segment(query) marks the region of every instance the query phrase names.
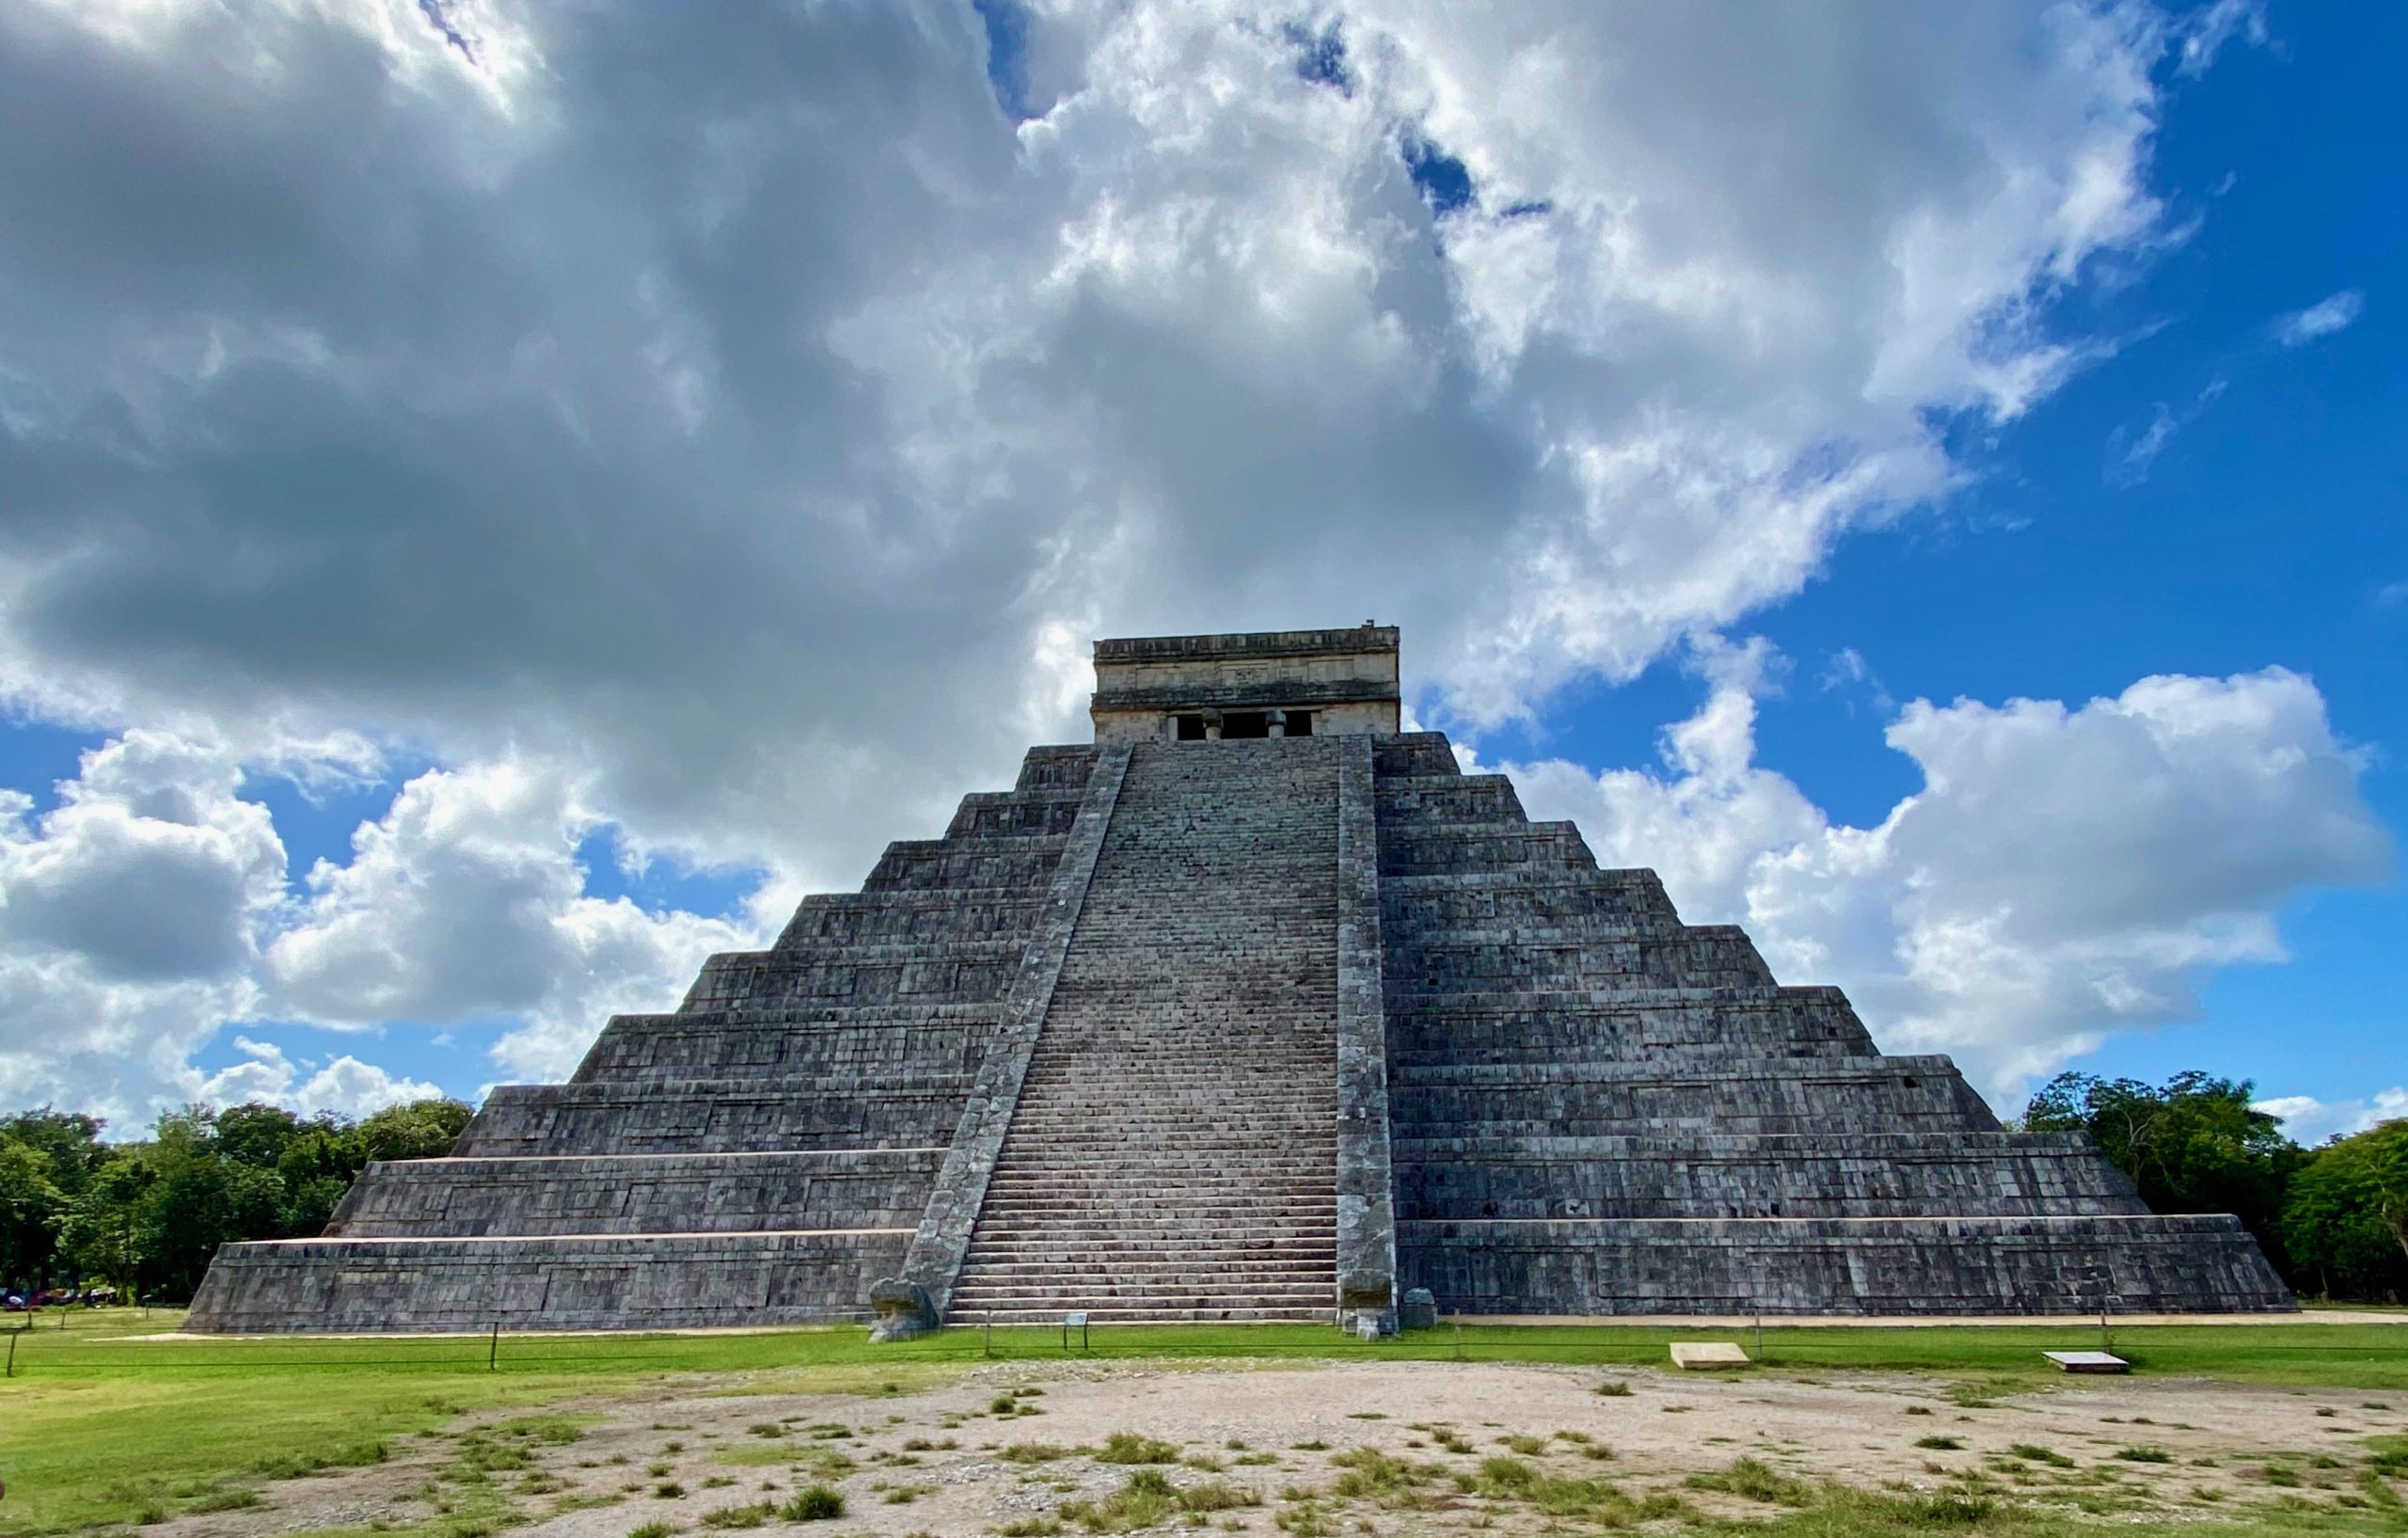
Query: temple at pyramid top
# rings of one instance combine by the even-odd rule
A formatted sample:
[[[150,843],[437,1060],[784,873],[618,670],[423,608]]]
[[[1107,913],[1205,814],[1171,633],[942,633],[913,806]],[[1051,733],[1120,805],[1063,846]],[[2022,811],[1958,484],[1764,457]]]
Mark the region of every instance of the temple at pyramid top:
[[[187,1328],[215,1331],[721,1326],[871,1317],[888,1339],[952,1323],[1311,1320],[1382,1329],[1450,1315],[1973,1315],[2290,1310],[2296,1304],[2234,1216],[2153,1213],[2084,1135],[2004,1127],[1944,1054],[1885,1054],[1840,990],[1777,976],[1742,929],[1685,920],[1652,870],[1601,868],[1573,823],[1529,818],[1508,776],[1465,773],[1443,734],[1401,731],[1397,629],[1362,628],[1108,640],[1095,645],[1094,742],[1031,747],[1009,788],[967,793],[947,826],[890,843],[858,891],[806,896],[772,944],[710,958],[674,1009],[614,1017],[564,1084],[496,1086],[448,1158],[370,1165],[320,1237],[226,1246],[196,1299]]]
[[[1096,741],[1211,740],[1398,732],[1401,722],[1398,628],[1368,623],[1356,628],[1100,640],[1093,644],[1097,684],[1090,709]]]

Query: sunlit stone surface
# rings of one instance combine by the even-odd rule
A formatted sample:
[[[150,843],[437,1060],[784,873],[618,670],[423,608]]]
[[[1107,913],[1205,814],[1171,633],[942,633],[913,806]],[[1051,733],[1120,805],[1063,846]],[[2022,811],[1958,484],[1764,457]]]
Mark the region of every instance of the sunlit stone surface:
[[[448,1160],[371,1165],[321,1239],[227,1246],[196,1301],[191,1328],[218,1331],[726,1325],[871,1316],[889,1338],[948,1321],[1321,1320],[1394,1328],[1403,1290],[1426,1288],[1448,1314],[2050,1313],[2289,1309],[2293,1302],[2234,1218],[2149,1214],[2123,1178],[2077,1135],[2006,1133],[1945,1056],[1882,1056],[1836,989],[1780,986],[1740,929],[1683,925],[1652,871],[1600,871],[1572,824],[1529,822],[1504,777],[1462,775],[1442,735],[1400,733],[1396,630],[1354,629],[1099,642],[1094,745],[1032,749],[1012,790],[966,797],[943,838],[892,844],[859,894],[808,897],[770,951],[713,958],[675,1013],[613,1019],[568,1084],[497,1089]]]

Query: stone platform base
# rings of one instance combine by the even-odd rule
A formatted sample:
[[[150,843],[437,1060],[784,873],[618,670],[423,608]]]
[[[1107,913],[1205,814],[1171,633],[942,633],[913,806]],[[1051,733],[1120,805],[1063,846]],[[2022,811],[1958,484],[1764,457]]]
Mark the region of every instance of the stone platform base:
[[[1748,1316],[1752,1314],[2025,1316],[2097,1313],[2102,1276],[2114,1313],[2291,1313],[2297,1306],[2238,1221],[2229,1215],[2136,1216],[1825,1219],[1654,1219],[1408,1222],[1398,1224],[1400,1271],[1405,1285],[1430,1287],[1448,1314],[1462,1316]]]
[[[897,1268],[912,1233],[907,1229],[707,1234],[520,1237],[495,1239],[322,1239],[232,1245],[222,1248],[186,1320],[185,1330],[196,1333],[445,1331],[483,1329],[624,1330],[815,1323],[863,1317],[871,1283]]]

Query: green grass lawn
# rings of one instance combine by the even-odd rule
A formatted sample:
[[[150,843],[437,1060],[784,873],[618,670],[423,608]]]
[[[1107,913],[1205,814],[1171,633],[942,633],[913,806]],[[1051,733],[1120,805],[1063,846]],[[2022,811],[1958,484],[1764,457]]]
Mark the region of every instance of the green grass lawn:
[[[1055,1326],[950,1329],[911,1341],[874,1346],[860,1326],[699,1335],[502,1335],[497,1351],[483,1335],[399,1338],[224,1337],[140,1340],[178,1328],[180,1314],[156,1309],[147,1321],[125,1309],[73,1315],[65,1330],[44,1323],[18,1339],[17,1378],[27,1385],[66,1377],[215,1378],[372,1371],[402,1375],[633,1378],[664,1372],[721,1372],[785,1367],[894,1366],[1063,1357],[1063,1333]],[[1662,1366],[1675,1340],[1736,1340],[1765,1365],[1784,1369],[1902,1370],[2058,1379],[2041,1351],[2099,1346],[2098,1326],[2076,1320],[2049,1326],[1808,1327],[1735,1328],[1676,1330],[1656,1325],[1449,1326],[1362,1343],[1319,1324],[1103,1326],[1070,1340],[1069,1355],[1101,1357],[1294,1357],[1300,1359],[1478,1360]],[[2112,1344],[2142,1372],[2275,1384],[2408,1390],[2408,1325],[2301,1323],[2273,1324],[2115,1326]]]
[[[1028,1361],[1065,1356],[1058,1329],[951,1330],[912,1341],[874,1347],[860,1327],[691,1336],[502,1337],[491,1364],[485,1337],[338,1340],[299,1337],[140,1340],[180,1323],[167,1311],[97,1310],[20,1335],[0,1425],[0,1538],[122,1526],[235,1501],[265,1480],[319,1466],[372,1460],[389,1440],[439,1427],[465,1412],[645,1390],[702,1373],[725,1391],[911,1392],[997,1356]],[[1092,1331],[1086,1356],[1109,1357],[1531,1361],[1663,1368],[1669,1341],[1710,1336],[1756,1347],[1753,1330],[1680,1331],[1637,1326],[1450,1327],[1366,1344],[1316,1325],[1123,1327]],[[2139,1326],[2115,1330],[2115,1346],[2145,1374],[2408,1392],[2408,1326],[2308,1324],[2229,1326]],[[1760,1359],[1781,1372],[1920,1371],[1971,1383],[1986,1393],[2042,1386],[2081,1388],[2040,1360],[2042,1349],[2096,1346],[2098,1329],[2071,1322],[2051,1327],[1766,1328]]]

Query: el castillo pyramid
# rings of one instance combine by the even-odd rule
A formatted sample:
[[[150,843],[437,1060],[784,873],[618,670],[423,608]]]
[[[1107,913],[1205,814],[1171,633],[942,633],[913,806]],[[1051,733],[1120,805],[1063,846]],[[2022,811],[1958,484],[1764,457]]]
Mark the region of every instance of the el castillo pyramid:
[[[1447,1314],[1997,1314],[2289,1310],[2295,1304],[2233,1216],[2154,1214],[2083,1137],[2005,1131],[1944,1055],[1882,1055],[1838,990],[1780,985],[1739,928],[1683,924],[1650,870],[1601,870],[1571,823],[1529,821],[1504,776],[1461,774],[1443,735],[1401,731],[1395,628],[1100,641],[1091,744],[1031,749],[1010,791],[968,795],[942,838],[891,844],[859,893],[808,897],[770,950],[713,957],[675,1012],[614,1018],[567,1084],[497,1088],[447,1159],[371,1165],[321,1238],[226,1246],[193,1306],[192,1330],[246,1331],[732,1325],[877,1316],[882,1336],[973,1321],[1372,1320]]]

